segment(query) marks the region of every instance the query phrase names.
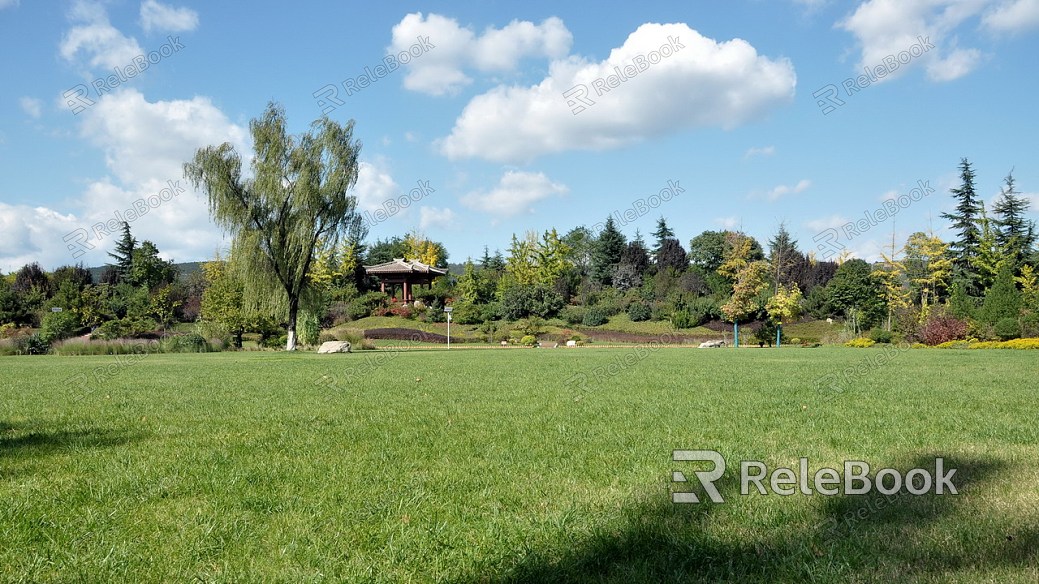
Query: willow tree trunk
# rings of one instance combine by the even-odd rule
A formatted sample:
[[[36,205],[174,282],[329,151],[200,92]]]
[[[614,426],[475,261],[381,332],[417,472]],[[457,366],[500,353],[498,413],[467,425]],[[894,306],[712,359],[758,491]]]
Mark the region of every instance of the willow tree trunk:
[[[298,296],[291,296],[289,299],[287,338],[286,351],[293,351],[296,349],[297,329],[297,321],[299,306],[299,300]]]

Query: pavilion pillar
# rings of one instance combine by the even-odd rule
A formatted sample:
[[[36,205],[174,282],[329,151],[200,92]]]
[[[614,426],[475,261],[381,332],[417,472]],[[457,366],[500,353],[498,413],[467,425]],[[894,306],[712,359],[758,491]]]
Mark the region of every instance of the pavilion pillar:
[[[406,302],[410,301],[408,283],[406,279],[403,283],[403,291],[402,293],[403,297],[403,301]]]
[[[385,289],[385,281],[380,281],[380,287],[381,293],[385,294],[386,290]]]

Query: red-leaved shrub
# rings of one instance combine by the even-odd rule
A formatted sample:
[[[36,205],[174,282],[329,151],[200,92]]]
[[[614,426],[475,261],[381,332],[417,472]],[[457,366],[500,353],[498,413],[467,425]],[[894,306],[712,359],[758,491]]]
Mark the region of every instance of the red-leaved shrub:
[[[947,313],[944,307],[934,307],[924,323],[920,325],[917,334],[925,344],[933,346],[949,341],[965,339],[968,328],[968,323]]]

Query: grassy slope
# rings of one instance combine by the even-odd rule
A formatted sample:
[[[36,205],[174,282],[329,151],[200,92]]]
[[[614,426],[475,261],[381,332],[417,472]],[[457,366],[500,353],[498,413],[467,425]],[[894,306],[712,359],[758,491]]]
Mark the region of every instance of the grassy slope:
[[[880,351],[824,348],[788,351],[663,349],[627,366],[630,350],[473,350],[333,355],[266,353],[151,355],[123,367],[112,366],[102,390],[67,382],[69,376],[118,363],[113,357],[13,357],[0,360],[0,581],[354,581],[358,582],[733,581],[1037,581],[1039,566],[1039,408],[1034,389],[1035,354],[1027,351],[912,351],[843,384],[846,392],[836,397],[815,391],[814,378],[861,364]],[[877,512],[874,496],[736,496],[735,461],[747,458],[796,467],[798,456],[809,456],[813,468],[853,458],[904,469],[946,456],[962,495],[905,497]],[[670,470],[695,468],[669,460],[672,449],[718,448],[729,462],[722,505],[671,505],[668,494]],[[578,373],[591,381],[586,394],[564,382]]]

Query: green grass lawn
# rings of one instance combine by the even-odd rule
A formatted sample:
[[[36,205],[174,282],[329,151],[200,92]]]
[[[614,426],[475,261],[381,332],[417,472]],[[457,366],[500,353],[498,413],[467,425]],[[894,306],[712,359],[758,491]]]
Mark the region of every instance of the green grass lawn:
[[[0,365],[0,582],[620,582],[979,582],[1036,582],[1039,578],[1039,407],[1036,392],[1037,355],[1029,351],[907,350],[880,367],[867,364],[880,349],[707,350],[664,348],[638,359],[631,349],[461,349],[327,355],[262,352],[146,356],[135,361],[112,357],[4,357]],[[738,460],[752,459],[796,469],[799,457],[809,457],[811,469],[862,459],[875,468],[932,468],[939,455],[954,469],[959,495],[739,496]],[[671,472],[708,468],[670,460],[675,449],[720,450],[729,467],[719,484],[725,503],[672,504]],[[840,393],[817,389],[816,378],[847,370]],[[76,380],[97,373],[104,383]]]

